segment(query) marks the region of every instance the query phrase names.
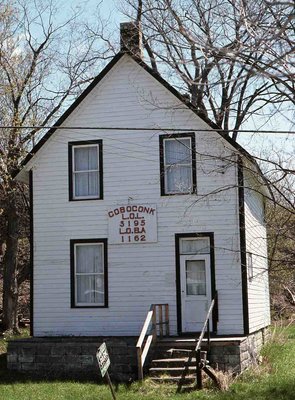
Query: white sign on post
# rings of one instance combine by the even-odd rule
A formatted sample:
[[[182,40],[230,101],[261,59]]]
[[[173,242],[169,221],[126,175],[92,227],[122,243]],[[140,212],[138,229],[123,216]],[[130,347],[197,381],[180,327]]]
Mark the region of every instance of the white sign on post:
[[[101,373],[102,377],[106,377],[109,386],[111,391],[113,400],[116,400],[116,397],[108,371],[108,369],[110,365],[110,360],[105,341],[99,348],[96,354],[96,356]]]
[[[109,229],[109,243],[113,244],[148,243],[157,242],[157,222],[156,205],[146,205],[138,204],[136,205],[118,206],[108,211]]]
[[[110,365],[110,361],[105,342],[99,348],[96,354],[96,356],[101,373],[102,377],[105,375]]]

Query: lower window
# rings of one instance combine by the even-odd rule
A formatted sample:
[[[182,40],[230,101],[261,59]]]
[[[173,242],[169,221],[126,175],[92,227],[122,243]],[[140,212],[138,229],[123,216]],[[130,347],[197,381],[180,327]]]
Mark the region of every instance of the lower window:
[[[79,240],[71,240],[71,303],[72,307],[107,307],[108,303],[107,272],[107,239],[83,239]]]

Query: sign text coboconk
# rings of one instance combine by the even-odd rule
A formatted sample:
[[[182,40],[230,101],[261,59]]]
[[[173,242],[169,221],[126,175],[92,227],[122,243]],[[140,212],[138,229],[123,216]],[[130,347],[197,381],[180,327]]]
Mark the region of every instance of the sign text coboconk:
[[[109,231],[109,244],[144,243],[157,242],[157,224],[156,205],[141,205],[135,205],[117,206],[108,211]]]

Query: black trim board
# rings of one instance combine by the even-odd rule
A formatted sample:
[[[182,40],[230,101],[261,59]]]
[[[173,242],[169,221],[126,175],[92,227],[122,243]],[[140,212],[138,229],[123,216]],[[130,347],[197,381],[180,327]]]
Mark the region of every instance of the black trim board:
[[[171,196],[178,195],[195,194],[197,186],[196,177],[196,161],[195,138],[195,132],[189,132],[187,133],[167,134],[163,135],[159,135],[159,147],[160,169],[160,186],[161,196]],[[190,192],[178,193],[165,193],[165,179],[164,156],[164,141],[167,139],[177,139],[177,138],[181,139],[182,138],[191,138],[192,173],[192,189]]]
[[[257,162],[246,150],[229,136],[223,134],[220,130],[222,128],[207,118],[197,110],[195,106],[182,95],[162,77],[150,67],[141,59],[127,52],[121,51],[120,50],[106,66],[96,77],[92,82],[54,124],[57,127],[61,125],[92,90],[107,74],[119,61],[126,53],[130,57],[147,72],[193,112],[213,130],[218,130],[217,133],[233,147],[239,152],[249,159],[255,166],[265,181],[265,178]],[[33,148],[29,154],[25,158],[16,172],[15,170],[14,178],[20,171],[47,141],[58,128],[53,126],[40,140]]]
[[[244,184],[243,167],[243,163],[240,157],[239,157],[237,165],[238,173],[238,196],[239,218],[240,246],[241,269],[242,291],[243,316],[244,334],[247,335],[249,334],[249,317],[248,294],[248,289],[247,268],[246,245],[245,215],[244,194]]]
[[[214,295],[216,291],[215,266],[215,259],[214,236],[214,232],[202,232],[198,233],[175,233],[175,241],[176,275],[176,294],[177,316],[177,329],[179,335],[183,335],[182,330],[181,302],[181,296],[180,257],[180,238],[190,238],[209,237],[210,243],[210,258],[211,280],[211,298],[213,299]],[[213,332],[217,332],[218,314],[217,312],[214,312],[212,316],[213,327],[212,328]]]
[[[30,208],[29,212],[30,222],[30,335],[34,337],[34,280],[34,233],[33,210],[33,172],[31,169],[29,172],[29,192]]]
[[[98,200],[102,200],[104,196],[103,189],[104,188],[103,181],[103,142],[100,138],[99,140],[95,140],[77,141],[68,143],[68,181],[69,197],[69,201],[85,201]],[[73,165],[72,154],[72,150],[73,146],[88,145],[91,144],[98,145],[99,151],[99,197],[94,198],[90,198],[78,199],[73,198],[73,184],[72,173]]]
[[[99,238],[93,239],[70,239],[70,276],[71,298],[71,308],[108,308],[108,239],[104,238]],[[103,243],[104,253],[104,305],[102,306],[93,305],[85,306],[77,306],[75,300],[75,261],[74,256],[75,258],[75,252],[74,248],[75,244],[79,244],[81,243]]]

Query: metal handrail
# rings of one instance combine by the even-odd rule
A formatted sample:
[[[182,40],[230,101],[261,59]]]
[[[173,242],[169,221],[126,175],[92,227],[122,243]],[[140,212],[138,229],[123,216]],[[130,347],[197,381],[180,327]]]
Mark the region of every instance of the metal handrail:
[[[196,358],[196,373],[197,385],[200,390],[202,387],[202,372],[201,351],[201,347],[205,332],[207,328],[207,342],[208,350],[210,350],[210,318],[215,305],[216,308],[217,306],[218,295],[217,291],[216,291],[212,300],[206,316],[206,318],[196,346],[195,348]]]
[[[158,336],[162,337],[164,334],[163,326],[165,326],[165,336],[169,336],[169,304],[152,304],[148,312],[142,329],[138,340],[136,346],[137,350],[138,372],[138,379],[143,381],[143,369],[146,358],[151,345],[156,340]],[[151,324],[151,334],[148,335],[146,340],[144,346],[143,345],[144,341],[149,329]],[[163,306],[165,309],[165,319],[163,322]],[[159,316],[159,322],[157,322],[157,313]],[[158,326],[159,328],[159,336],[158,333]]]

